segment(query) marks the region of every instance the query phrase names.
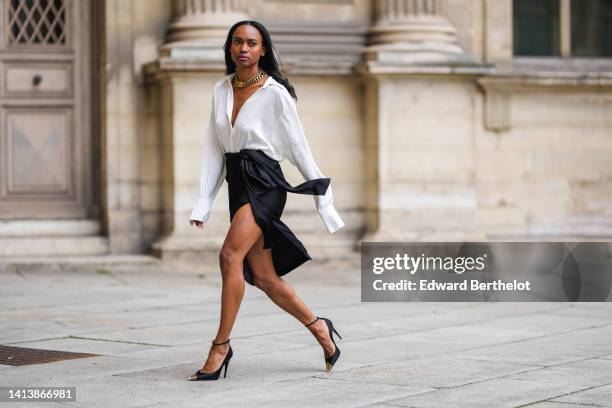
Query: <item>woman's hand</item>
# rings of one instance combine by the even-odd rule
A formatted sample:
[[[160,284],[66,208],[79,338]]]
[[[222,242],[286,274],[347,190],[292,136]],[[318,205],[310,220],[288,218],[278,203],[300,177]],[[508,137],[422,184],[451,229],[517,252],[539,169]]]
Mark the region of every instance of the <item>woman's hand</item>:
[[[201,229],[203,228],[203,224],[205,224],[201,221],[195,220],[190,220],[190,225],[194,225]]]

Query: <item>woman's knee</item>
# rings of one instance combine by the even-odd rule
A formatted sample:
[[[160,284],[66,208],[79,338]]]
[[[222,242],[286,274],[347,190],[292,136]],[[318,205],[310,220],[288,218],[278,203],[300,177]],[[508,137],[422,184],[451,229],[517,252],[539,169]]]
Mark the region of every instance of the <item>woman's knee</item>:
[[[241,265],[243,261],[244,256],[234,249],[228,246],[224,246],[219,253],[219,262],[222,272],[226,273],[227,272],[233,269],[239,269],[237,268],[232,268],[232,266]]]

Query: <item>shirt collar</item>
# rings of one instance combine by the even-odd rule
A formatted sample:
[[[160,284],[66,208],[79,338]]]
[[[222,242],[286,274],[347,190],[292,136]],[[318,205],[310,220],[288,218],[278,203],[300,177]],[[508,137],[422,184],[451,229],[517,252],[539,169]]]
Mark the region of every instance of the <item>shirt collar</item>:
[[[264,83],[261,88],[264,88],[270,85],[275,81],[273,77],[269,75],[268,75],[265,82]],[[234,72],[226,76],[225,78],[227,82],[231,87],[233,76],[237,74]]]

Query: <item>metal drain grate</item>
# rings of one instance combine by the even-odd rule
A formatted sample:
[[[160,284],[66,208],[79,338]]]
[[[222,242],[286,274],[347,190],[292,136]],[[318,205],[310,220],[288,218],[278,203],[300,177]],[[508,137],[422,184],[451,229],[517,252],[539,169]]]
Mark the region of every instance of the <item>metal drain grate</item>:
[[[49,350],[8,346],[0,345],[0,364],[7,365],[17,366],[37,364],[41,364],[58,361],[96,356],[98,354],[79,353],[53,350]]]

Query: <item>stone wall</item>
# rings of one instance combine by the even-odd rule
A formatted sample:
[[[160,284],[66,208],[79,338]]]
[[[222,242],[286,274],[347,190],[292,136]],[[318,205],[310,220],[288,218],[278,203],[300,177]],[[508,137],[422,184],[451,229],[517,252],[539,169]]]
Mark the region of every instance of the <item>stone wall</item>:
[[[195,196],[203,136],[210,107],[212,84],[225,74],[220,50],[230,22],[245,18],[259,19],[269,27],[287,74],[299,94],[298,110],[319,167],[332,178],[337,208],[348,226],[337,234],[328,235],[316,212],[311,197],[289,195],[285,219],[317,258],[333,247],[348,250],[363,239],[452,240],[509,239],[519,237],[545,237],[553,239],[610,237],[612,233],[612,166],[608,158],[612,156],[611,83],[609,62],[577,64],[571,61],[535,62],[512,58],[511,0],[385,1],[290,1],[260,0],[243,4],[220,0],[222,13],[196,0],[187,14],[180,0],[156,2],[107,0],[106,149],[109,234],[114,252],[143,252],[153,247],[162,257],[191,251],[198,256],[202,249],[218,250],[229,225],[226,184],[219,190],[210,223],[202,231],[187,224]],[[287,161],[282,167],[291,183],[298,184],[302,178]]]
[[[481,131],[476,134],[475,165],[480,229],[490,237],[517,236],[576,238],[603,238],[612,236],[612,162],[612,119],[609,113],[612,106],[612,88],[605,91],[576,86],[545,89],[539,87],[513,91],[509,108],[512,113],[510,130],[502,133]]]

